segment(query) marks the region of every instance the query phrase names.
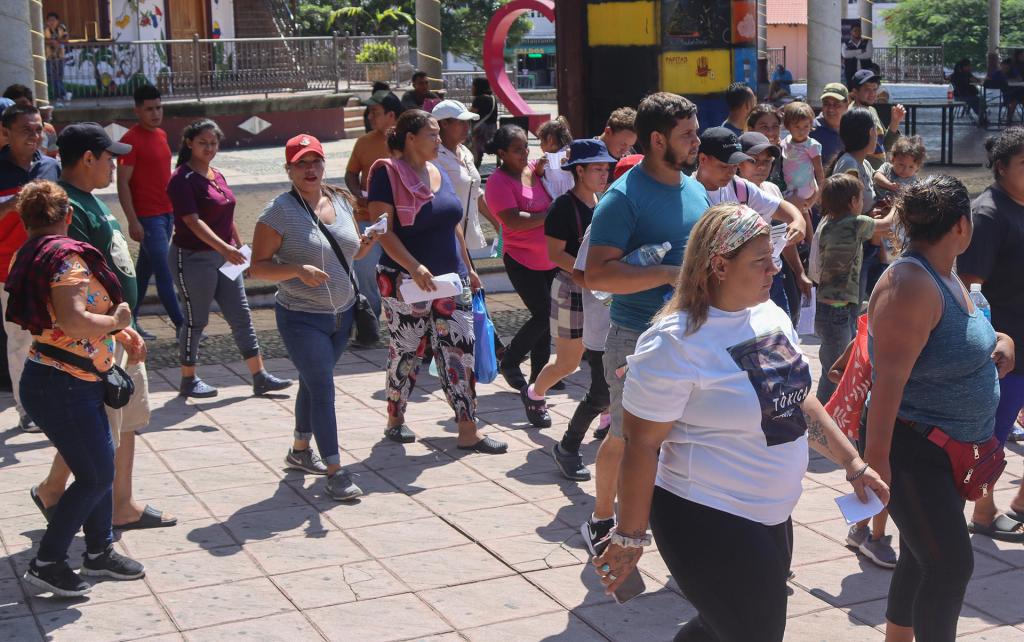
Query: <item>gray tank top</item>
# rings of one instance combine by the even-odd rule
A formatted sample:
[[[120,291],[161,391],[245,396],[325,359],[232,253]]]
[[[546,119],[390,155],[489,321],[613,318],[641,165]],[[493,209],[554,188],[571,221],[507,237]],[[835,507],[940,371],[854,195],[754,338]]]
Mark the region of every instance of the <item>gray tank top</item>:
[[[935,282],[943,300],[942,317],[931,333],[914,366],[905,387],[898,414],[901,419],[939,427],[954,439],[971,442],[984,441],[993,435],[996,408],[999,402],[999,388],[997,371],[991,357],[997,338],[991,324],[978,309],[969,314],[965,308],[963,291],[954,294],[924,257],[915,253],[907,253],[888,269],[905,262],[913,262],[926,269]],[[874,339],[869,335],[869,353],[874,367]]]

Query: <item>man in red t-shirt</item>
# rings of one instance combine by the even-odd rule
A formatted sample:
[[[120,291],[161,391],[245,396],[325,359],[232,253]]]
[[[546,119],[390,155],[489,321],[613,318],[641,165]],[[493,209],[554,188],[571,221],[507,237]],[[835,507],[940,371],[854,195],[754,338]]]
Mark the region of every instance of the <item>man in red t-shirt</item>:
[[[171,321],[179,328],[183,322],[183,316],[174,288],[174,282],[167,259],[173,224],[172,206],[165,190],[171,175],[171,153],[165,131],[160,128],[163,116],[160,91],[150,85],[142,85],[134,92],[135,112],[139,122],[125,133],[120,141],[132,146],[131,152],[118,158],[117,187],[119,200],[127,219],[129,236],[141,245],[136,268],[138,288],[138,306],[142,305],[151,276],[155,276],[159,298]],[[138,326],[136,308],[136,327],[147,341],[155,338]]]

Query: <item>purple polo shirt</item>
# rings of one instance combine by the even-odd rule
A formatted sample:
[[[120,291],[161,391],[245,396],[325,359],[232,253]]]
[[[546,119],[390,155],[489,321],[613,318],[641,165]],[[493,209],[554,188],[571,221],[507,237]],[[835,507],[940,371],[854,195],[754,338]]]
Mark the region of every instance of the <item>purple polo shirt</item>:
[[[227,243],[231,242],[233,223],[233,216],[236,200],[221,173],[213,169],[214,180],[210,180],[191,169],[186,163],[175,170],[167,186],[167,193],[173,206],[174,222],[174,233],[172,241],[177,248],[198,251],[210,251],[214,249],[197,237],[186,225],[184,217],[195,214],[221,239]]]

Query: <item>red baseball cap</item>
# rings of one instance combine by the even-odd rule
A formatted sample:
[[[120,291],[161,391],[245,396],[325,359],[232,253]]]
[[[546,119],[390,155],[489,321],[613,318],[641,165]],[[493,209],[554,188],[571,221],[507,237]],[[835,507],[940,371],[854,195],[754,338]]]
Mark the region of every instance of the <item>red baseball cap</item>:
[[[307,153],[314,153],[322,159],[325,159],[325,154],[322,146],[319,140],[315,137],[309,134],[300,134],[287,141],[285,151],[287,163],[293,163]]]
[[[633,154],[621,158],[616,164],[613,173],[613,180],[617,180],[619,178],[630,169],[641,162],[645,156],[641,154]]]

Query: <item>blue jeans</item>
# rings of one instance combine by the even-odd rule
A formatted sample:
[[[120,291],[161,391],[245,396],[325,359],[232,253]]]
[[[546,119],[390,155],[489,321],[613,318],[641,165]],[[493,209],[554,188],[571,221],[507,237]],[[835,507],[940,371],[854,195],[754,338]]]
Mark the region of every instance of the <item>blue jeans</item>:
[[[383,253],[380,243],[375,243],[364,258],[355,261],[353,268],[360,292],[366,297],[371,308],[379,319],[382,309],[381,298],[377,282],[377,266]],[[359,222],[360,232],[364,233],[370,223]]]
[[[307,441],[314,436],[322,460],[327,464],[340,464],[335,406],[334,367],[346,347],[351,331],[355,306],[341,313],[310,313],[289,310],[278,304],[275,308],[278,329],[289,355],[299,374],[299,385],[295,408],[295,439]]]
[[[834,363],[843,353],[856,334],[859,305],[848,304],[839,308],[826,303],[817,302],[816,306],[815,321],[815,334],[820,338],[819,358],[822,372],[817,389],[817,398],[823,404],[827,402],[835,391],[836,385],[828,379],[827,373]]]
[[[786,278],[783,272],[781,271],[774,275],[770,291],[770,299],[784,311],[787,315],[791,315],[791,310],[788,296],[785,284]]]
[[[994,435],[999,439],[1000,443],[1005,444],[1013,428],[1014,423],[1019,413],[1024,406],[1024,375],[1010,372],[1000,382],[1000,401],[996,411]]]
[[[28,360],[20,381],[21,398],[24,408],[53,444],[74,475],[74,479],[54,508],[53,515],[39,544],[37,559],[47,562],[60,562],[66,560],[68,550],[76,533],[83,527],[88,553],[104,552],[112,542],[112,485],[114,477],[114,448],[104,404],[104,383],[82,380],[55,368]]]
[[[138,218],[145,234],[141,245],[136,267],[138,295],[138,303],[140,307],[148,289],[150,278],[155,274],[158,295],[161,302],[173,324],[179,328],[183,322],[183,315],[174,288],[174,281],[167,258],[171,236],[173,231],[173,215],[168,213]]]
[[[66,93],[64,83],[65,61],[63,57],[47,59],[46,64],[47,77],[50,87],[50,92],[55,102],[57,101],[64,102]]]

